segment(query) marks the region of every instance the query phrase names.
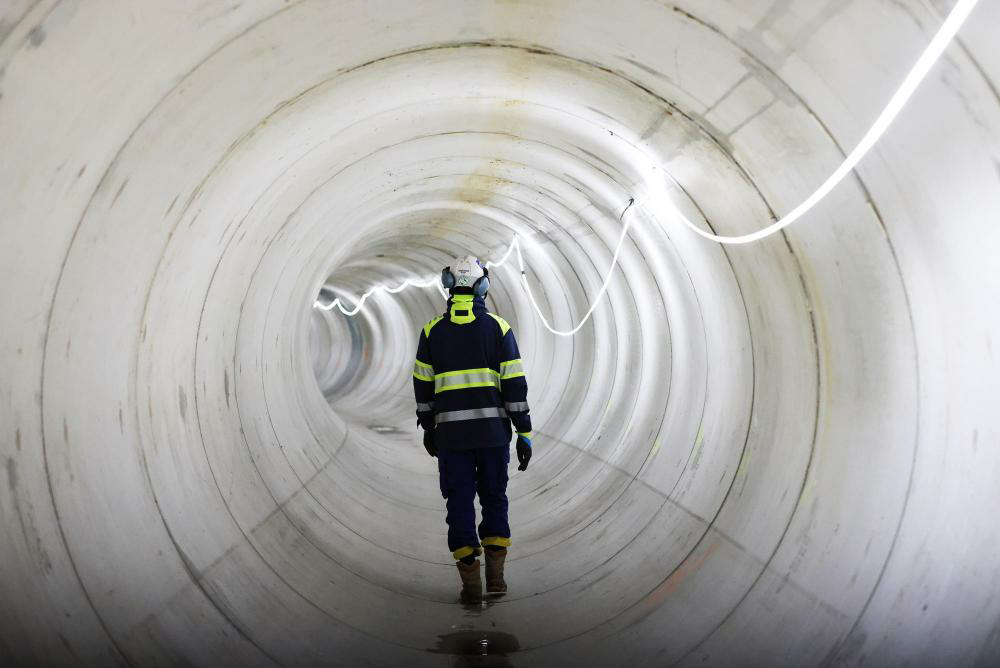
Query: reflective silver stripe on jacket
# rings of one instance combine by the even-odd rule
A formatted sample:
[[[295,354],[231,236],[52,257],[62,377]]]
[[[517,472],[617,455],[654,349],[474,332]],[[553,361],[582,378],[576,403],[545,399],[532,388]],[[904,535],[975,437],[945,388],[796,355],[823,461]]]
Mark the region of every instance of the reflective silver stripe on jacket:
[[[473,387],[499,387],[499,374],[490,369],[472,369],[460,371],[442,373],[434,375],[435,393],[451,390],[463,389]]]
[[[507,416],[504,409],[497,407],[488,407],[482,408],[441,412],[435,416],[435,424],[446,422],[462,421],[496,417],[503,418]]]
[[[418,402],[416,405],[418,411],[423,412],[432,411],[434,407],[434,402],[426,403],[422,403]]]
[[[522,363],[520,359],[500,363],[501,380],[524,376],[524,371]]]
[[[529,406],[527,402],[506,402],[505,405],[506,410],[510,412],[525,412],[529,411]]]
[[[433,381],[434,373],[433,367],[418,360],[416,360],[414,364],[413,375],[416,379],[427,381]]]

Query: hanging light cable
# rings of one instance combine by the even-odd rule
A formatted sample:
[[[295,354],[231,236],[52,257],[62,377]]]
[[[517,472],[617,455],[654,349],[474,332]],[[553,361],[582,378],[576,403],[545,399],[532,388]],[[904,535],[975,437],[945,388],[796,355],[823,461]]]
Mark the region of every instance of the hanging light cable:
[[[909,72],[874,123],[837,169],[805,200],[776,222],[756,232],[733,236],[717,235],[703,230],[692,222],[670,202],[668,197],[659,197],[662,203],[672,208],[674,212],[687,227],[702,237],[723,244],[744,244],[758,241],[774,234],[801,218],[831,192],[857,165],[880,139],[910,99],[917,88],[940,57],[976,5],[979,0],[958,0],[934,37]]]

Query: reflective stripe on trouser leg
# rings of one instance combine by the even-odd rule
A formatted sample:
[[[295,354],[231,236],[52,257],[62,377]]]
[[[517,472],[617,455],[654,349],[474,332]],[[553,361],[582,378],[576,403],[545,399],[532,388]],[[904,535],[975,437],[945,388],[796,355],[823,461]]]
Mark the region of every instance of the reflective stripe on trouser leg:
[[[481,539],[481,543],[483,547],[490,546],[510,547],[511,541],[509,537],[489,536]]]
[[[452,552],[454,559],[459,560],[471,555],[479,556],[482,552],[482,548],[477,546],[477,547],[466,546]]]
[[[486,407],[482,408],[452,411],[446,411],[439,413],[435,416],[435,424],[447,422],[461,421],[497,417],[503,418],[508,416],[504,409],[497,407]]]

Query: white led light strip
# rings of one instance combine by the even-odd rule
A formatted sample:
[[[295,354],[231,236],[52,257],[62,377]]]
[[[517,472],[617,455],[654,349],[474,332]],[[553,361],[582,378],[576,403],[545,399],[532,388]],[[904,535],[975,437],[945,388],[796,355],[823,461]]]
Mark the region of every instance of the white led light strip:
[[[977,4],[978,0],[958,0],[936,34],[871,127],[841,164],[808,198],[779,220],[760,230],[745,235],[723,236],[704,231],[688,219],[673,203],[666,189],[666,180],[657,176],[657,166],[650,160],[647,173],[648,201],[643,204],[654,210],[661,207],[678,217],[690,230],[707,239],[724,244],[745,244],[761,240],[776,233],[801,218],[831,192],[857,165],[880,139],[910,99],[917,88],[940,57]],[[522,283],[533,308],[546,329],[557,336],[572,336],[584,325],[607,290],[632,219],[624,220],[624,214],[634,202],[630,201],[622,214],[622,229],[610,266],[602,284],[584,316],[573,329],[564,331],[553,329],[539,307],[527,280],[519,239],[516,234],[502,258],[495,262],[487,262],[487,267],[502,266],[516,249]],[[427,287],[436,284],[443,294],[438,276],[425,279],[408,279],[395,288],[377,285],[365,292],[352,309],[345,308],[338,297],[325,305],[316,300],[314,307],[330,311],[336,306],[344,315],[353,316],[360,311],[368,297],[378,290],[394,294],[410,286]],[[648,156],[643,155],[641,160],[648,161]]]
[[[340,297],[336,298],[328,304],[323,304],[317,300],[314,304],[315,308],[329,311],[336,307],[346,316],[353,316],[360,312],[364,304],[371,295],[379,291],[395,294],[409,287],[428,287],[437,284],[443,294],[444,292],[440,285],[440,278],[435,276],[427,279],[408,279],[403,281],[399,286],[393,287],[382,285],[376,285],[368,290],[358,299],[354,308],[346,308],[342,303]]]
[[[838,168],[803,202],[779,220],[756,232],[737,236],[721,236],[704,231],[698,227],[672,205],[668,198],[661,195],[658,199],[673,209],[686,226],[704,238],[725,244],[742,244],[754,242],[776,233],[802,217],[832,191],[856,166],[885,133],[956,34],[979,0],[958,0],[947,18],[874,123]]]
[[[532,306],[545,328],[551,333],[561,336],[571,336],[581,329],[591,316],[597,305],[607,290],[614,269],[617,264],[622,247],[632,221],[632,216],[625,220],[625,214],[635,201],[631,199],[619,218],[623,223],[622,228],[609,269],[597,294],[591,303],[586,313],[577,325],[570,330],[562,331],[554,329],[550,324],[540,309],[528,283],[522,254],[519,239],[516,235],[509,249],[497,266],[506,261],[510,254],[511,249],[516,249],[522,284],[528,296]],[[491,262],[486,264],[491,267]]]

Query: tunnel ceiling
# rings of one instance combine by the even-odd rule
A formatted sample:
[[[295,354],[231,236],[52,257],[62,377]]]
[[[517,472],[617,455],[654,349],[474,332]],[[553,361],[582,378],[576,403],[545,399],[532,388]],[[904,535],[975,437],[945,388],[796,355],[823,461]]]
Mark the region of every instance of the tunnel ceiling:
[[[794,208],[833,171],[865,132],[953,5],[944,0],[377,2],[87,2],[11,0],[0,6],[0,319],[0,448],[0,663],[12,665],[480,665],[995,665],[1000,657],[1000,429],[996,415],[1000,182],[1000,3],[984,0],[875,151],[803,221],[755,245],[722,246],[693,235],[648,193],[651,179],[664,183],[672,204],[706,230],[731,235],[759,230]],[[488,306],[512,322],[525,359],[537,446],[531,469],[511,476],[510,594],[482,609],[458,606],[435,464],[418,444],[409,379],[418,328],[443,308],[434,286],[374,295],[355,318],[313,307],[339,297],[348,304],[372,285],[432,276],[461,252],[497,261],[517,235],[544,324],[530,303],[514,261],[494,269]],[[610,270],[607,294],[574,337],[553,335],[580,322]]]

